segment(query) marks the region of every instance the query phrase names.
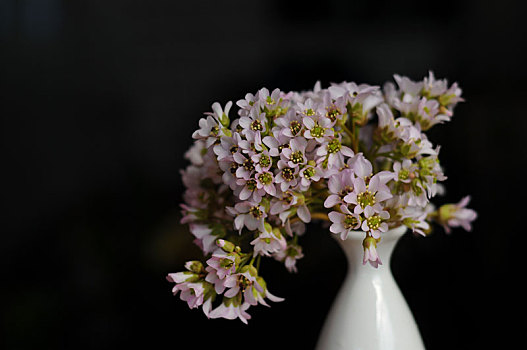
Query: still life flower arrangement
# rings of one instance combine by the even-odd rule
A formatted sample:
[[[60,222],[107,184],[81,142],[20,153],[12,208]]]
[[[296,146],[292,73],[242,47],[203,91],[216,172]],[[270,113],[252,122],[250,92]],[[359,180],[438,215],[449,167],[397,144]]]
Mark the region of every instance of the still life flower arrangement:
[[[475,211],[466,207],[470,198],[465,196],[459,203],[434,207],[429,200],[445,191],[440,182],[446,179],[438,158],[440,148],[431,143],[425,133],[437,124],[449,121],[458,102],[462,101],[461,90],[456,83],[449,86],[447,80],[437,80],[431,72],[420,82],[394,74],[396,85],[388,81],[383,88],[350,82],[333,84],[324,90],[318,81],[313,90],[302,92],[285,92],[263,88],[237,102],[239,117],[233,120],[228,116],[233,105],[230,101],[223,107],[217,102],[212,105],[212,111],[199,121],[199,129],[192,135],[196,142],[185,155],[191,164],[181,173],[185,187],[182,223],[187,224],[206,261],[188,261],[185,265],[186,271],[168,274],[167,279],[175,284],[173,291],[192,308],[200,307],[208,318],[239,319],[245,323],[252,317],[246,312],[250,306],[261,304],[268,306],[266,299],[276,302],[284,300],[271,294],[259,271],[262,258],[272,258],[284,263],[288,271],[297,272],[296,261],[304,256],[299,240],[306,230],[306,224],[317,219],[326,222],[330,232],[345,240],[351,231],[363,231],[363,263],[376,267],[383,262],[376,249],[386,231],[404,225],[417,234],[425,236],[431,232],[433,221],[450,233],[450,228],[460,226],[469,231],[477,215]]]

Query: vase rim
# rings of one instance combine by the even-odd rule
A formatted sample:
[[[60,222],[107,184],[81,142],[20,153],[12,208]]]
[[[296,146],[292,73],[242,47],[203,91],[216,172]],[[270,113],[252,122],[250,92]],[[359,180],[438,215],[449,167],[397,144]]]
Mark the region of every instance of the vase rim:
[[[402,225],[391,229],[383,233],[381,233],[381,240],[391,239],[400,237],[406,233],[407,229],[406,225]],[[346,239],[347,240],[358,240],[362,241],[365,238],[366,232],[362,231],[351,231]],[[340,240],[341,240],[339,236],[334,236]]]

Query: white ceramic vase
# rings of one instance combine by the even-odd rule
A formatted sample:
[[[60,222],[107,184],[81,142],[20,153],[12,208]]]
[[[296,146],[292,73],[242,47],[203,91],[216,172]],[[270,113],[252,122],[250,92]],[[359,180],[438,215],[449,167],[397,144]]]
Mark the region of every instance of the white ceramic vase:
[[[377,269],[368,264],[362,265],[363,254],[362,241],[365,236],[363,232],[352,232],[346,241],[338,239],[347,257],[349,266],[347,275],[327,317],[317,344],[317,350],[425,350],[419,331],[412,314],[392,275],[390,268],[390,260],[392,252],[399,239],[406,231],[406,226],[401,226],[382,234],[382,240],[377,246],[377,250],[383,265],[379,265]]]

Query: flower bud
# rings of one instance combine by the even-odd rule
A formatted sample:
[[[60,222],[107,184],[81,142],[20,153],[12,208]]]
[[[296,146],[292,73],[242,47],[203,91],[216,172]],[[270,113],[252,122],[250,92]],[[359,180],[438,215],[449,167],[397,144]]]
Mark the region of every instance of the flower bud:
[[[204,270],[203,264],[199,261],[189,261],[185,263],[185,268],[190,271],[197,274],[202,273]]]
[[[222,239],[218,239],[216,242],[217,245],[223,250],[228,253],[230,253],[234,251],[236,247],[234,244],[228,241]]]
[[[246,265],[242,267],[240,271],[241,273],[250,272],[248,273],[252,276],[258,276],[258,272],[256,268],[254,266],[250,265]]]

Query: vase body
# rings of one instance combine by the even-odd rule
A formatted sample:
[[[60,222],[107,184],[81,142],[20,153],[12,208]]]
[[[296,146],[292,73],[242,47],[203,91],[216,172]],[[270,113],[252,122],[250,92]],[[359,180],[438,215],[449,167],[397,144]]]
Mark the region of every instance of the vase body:
[[[406,227],[402,226],[382,234],[382,240],[377,246],[377,251],[382,262],[376,269],[369,264],[362,265],[363,251],[362,242],[365,236],[364,232],[351,232],[347,240],[343,241],[337,238],[346,255],[349,265],[348,272],[328,315],[318,341],[317,350],[425,350],[419,331],[412,314],[392,275],[390,267],[390,260],[392,252],[399,239],[406,231]]]

